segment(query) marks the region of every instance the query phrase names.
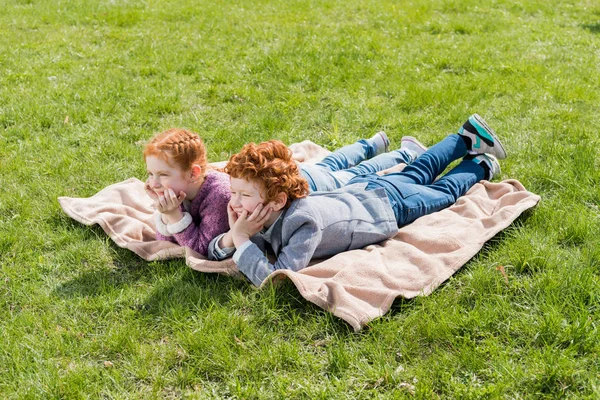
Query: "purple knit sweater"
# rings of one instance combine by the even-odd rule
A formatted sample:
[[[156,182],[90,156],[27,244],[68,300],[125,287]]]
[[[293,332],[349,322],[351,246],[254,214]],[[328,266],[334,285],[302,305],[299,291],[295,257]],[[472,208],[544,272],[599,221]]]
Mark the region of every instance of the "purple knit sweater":
[[[192,217],[193,221],[185,230],[172,236],[165,236],[157,232],[156,235],[157,240],[171,241],[182,246],[186,246],[207,257],[208,245],[213,238],[229,230],[227,207],[230,197],[230,182],[228,174],[214,171],[207,174],[204,182],[195,198],[192,200],[190,213]],[[186,211],[182,203],[180,206],[182,213]]]

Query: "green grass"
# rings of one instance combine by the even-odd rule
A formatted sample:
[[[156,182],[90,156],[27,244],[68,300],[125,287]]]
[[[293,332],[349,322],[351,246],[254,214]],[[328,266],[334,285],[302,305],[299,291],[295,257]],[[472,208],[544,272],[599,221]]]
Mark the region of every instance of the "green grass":
[[[425,0],[404,1],[282,1],[0,0],[0,398],[341,398],[598,398],[600,394],[600,242],[600,132],[600,5],[593,1]],[[247,142],[278,138],[288,143],[309,139],[332,149],[385,129],[396,146],[403,135],[414,135],[429,145],[456,130],[473,111],[482,114],[504,140],[510,157],[502,163],[503,178],[515,178],[543,198],[539,205],[489,242],[480,253],[431,296],[397,301],[392,310],[357,334],[344,322],[304,300],[290,284],[258,292],[243,280],[194,272],[181,260],[149,263],[114,245],[98,227],[84,227],[64,215],[56,200],[60,196],[88,197],[109,184],[144,174],[140,145],[155,132],[178,125],[199,132],[207,143],[211,162],[225,159]],[[509,281],[495,268],[503,265]]]

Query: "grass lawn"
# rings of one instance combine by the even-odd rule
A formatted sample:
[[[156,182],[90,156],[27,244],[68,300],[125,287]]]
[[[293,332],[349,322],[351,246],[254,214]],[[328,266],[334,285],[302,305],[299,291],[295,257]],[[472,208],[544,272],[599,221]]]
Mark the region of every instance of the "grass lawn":
[[[600,154],[600,3],[590,0],[237,1],[147,0],[0,0],[0,398],[129,398],[352,399],[393,398],[600,398]],[[356,334],[349,325],[303,299],[291,284],[259,291],[243,280],[194,272],[181,260],[149,263],[114,245],[100,228],[80,225],[61,212],[58,196],[88,197],[107,185],[146,174],[140,147],[154,133],[173,126],[190,128],[205,138],[211,162],[225,159],[247,142],[276,138],[290,143],[308,139],[332,149],[385,129],[395,146],[403,135],[414,135],[429,146],[455,130],[474,112],[480,113],[501,136],[510,156],[502,162],[502,179],[515,178],[543,198],[540,204],[490,241],[481,252],[432,295],[408,301],[398,300],[391,311]],[[503,265],[509,282],[495,267]]]

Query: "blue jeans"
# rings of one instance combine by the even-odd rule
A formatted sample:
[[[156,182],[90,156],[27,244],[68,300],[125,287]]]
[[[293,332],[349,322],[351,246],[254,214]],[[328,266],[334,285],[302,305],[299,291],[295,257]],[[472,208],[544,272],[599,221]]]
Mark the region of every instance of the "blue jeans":
[[[403,149],[381,154],[374,157],[376,149],[370,140],[362,139],[351,145],[346,146],[331,153],[320,162],[313,165],[304,164],[300,165],[300,170],[302,174],[308,181],[310,191],[331,191],[343,187],[353,178],[360,175],[373,174],[385,169],[390,168],[400,163],[410,164],[413,160],[410,154]]]
[[[402,171],[381,176],[371,174],[356,177],[349,181],[348,184],[362,183],[367,182],[366,190],[381,188],[385,189],[396,218],[399,227],[410,223],[420,217],[443,209],[455,203],[458,198],[463,195],[476,183],[484,178],[484,169],[478,164],[471,160],[464,160],[450,171],[436,181],[437,177],[447,168],[450,163],[461,158],[467,154],[467,147],[463,139],[458,134],[452,134],[430,148]]]

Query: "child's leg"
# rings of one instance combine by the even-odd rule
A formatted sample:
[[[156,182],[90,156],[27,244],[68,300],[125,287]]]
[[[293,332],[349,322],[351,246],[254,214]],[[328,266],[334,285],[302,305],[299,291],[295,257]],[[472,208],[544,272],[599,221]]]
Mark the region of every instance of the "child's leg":
[[[448,166],[452,162],[459,159],[467,154],[467,147],[464,140],[457,134],[451,134],[444,139],[433,146],[415,160],[412,164],[408,166],[401,172],[384,175],[387,177],[393,178],[395,182],[401,182],[412,183],[420,185],[431,185],[435,180]]]
[[[475,154],[489,153],[499,158],[506,158],[506,153],[502,144],[492,128],[477,114],[473,114],[463,125],[456,134],[450,135],[417,158],[415,162],[400,172],[403,176],[404,181],[424,185],[432,184],[437,176],[442,173],[451,162],[464,156],[468,153]],[[497,167],[498,171],[486,170],[486,179],[491,179],[495,173],[499,172],[499,166],[484,162],[484,168]]]
[[[331,175],[331,173],[326,174],[323,168],[314,165],[308,164],[298,164],[299,169],[301,174],[306,180],[308,184],[309,188],[309,192],[319,191],[322,187],[326,187],[326,185],[333,185],[334,183],[332,179],[328,178],[327,181],[323,181],[328,177],[326,175]]]
[[[373,157],[386,151],[389,144],[389,140],[384,132],[380,132],[369,139],[363,139],[335,151],[326,157],[320,162],[313,165],[303,164],[299,164],[301,172],[309,184],[309,189],[311,192],[318,191],[332,191],[344,185],[353,175],[348,178],[341,176],[339,180],[334,176],[334,173],[354,167],[365,160]]]
[[[485,178],[485,171],[478,160],[463,160],[462,162],[433,184],[427,185],[416,184],[401,173],[394,173],[383,176],[371,175],[357,177],[349,182],[349,184],[360,183],[367,183],[366,190],[373,190],[379,188],[384,188],[388,197],[399,227],[407,224],[422,216],[441,210],[455,203],[458,198],[463,195],[477,182]]]
[[[325,168],[332,172],[347,169],[355,166],[359,164],[363,161],[371,158],[386,151],[389,144],[389,140],[384,132],[380,132],[369,139],[362,139],[352,144],[336,150],[330,154],[321,161],[315,165]]]
[[[485,178],[485,173],[484,169],[477,161],[469,160],[463,160],[462,162],[438,180],[432,184],[427,186],[408,184],[396,183],[393,198],[398,226],[402,226],[410,223],[422,216],[436,212],[446,208],[455,203],[459,197],[463,196],[475,183]],[[387,186],[388,192],[388,197],[390,197],[390,186]],[[407,189],[406,186],[412,186]]]
[[[347,169],[330,173],[335,181],[336,189],[346,185],[350,180],[356,176],[373,174],[391,168],[400,164],[411,164],[416,157],[415,153],[409,150],[403,148],[390,152],[384,153],[365,161],[354,167]]]
[[[447,198],[447,203],[440,205],[444,208],[456,202],[457,199],[462,196],[476,183],[486,178],[486,171],[478,161],[479,160],[465,159],[463,161],[432,184],[426,187],[427,190],[434,191]]]

